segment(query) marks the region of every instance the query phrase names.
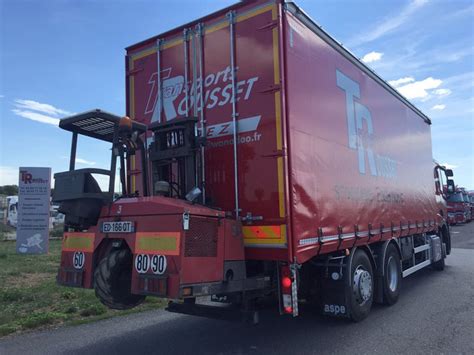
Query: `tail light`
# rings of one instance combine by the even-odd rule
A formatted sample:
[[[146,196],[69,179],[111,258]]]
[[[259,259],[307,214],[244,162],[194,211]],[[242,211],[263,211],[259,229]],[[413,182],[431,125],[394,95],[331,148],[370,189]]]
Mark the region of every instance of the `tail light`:
[[[291,271],[289,266],[285,265],[280,267],[280,284],[282,305],[281,310],[282,308],[283,313],[295,315],[294,303],[293,296],[293,288],[297,285],[294,285],[295,280],[294,279]]]

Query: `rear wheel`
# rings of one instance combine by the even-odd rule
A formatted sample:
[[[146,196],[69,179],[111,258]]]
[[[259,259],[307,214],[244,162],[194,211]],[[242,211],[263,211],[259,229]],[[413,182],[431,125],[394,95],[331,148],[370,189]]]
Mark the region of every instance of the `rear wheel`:
[[[372,265],[366,253],[362,250],[358,249],[353,256],[351,268],[351,291],[350,295],[351,315],[351,319],[356,322],[360,321],[367,317],[370,311],[373,301],[374,279]]]
[[[438,271],[443,271],[445,267],[445,259],[444,254],[441,259],[438,261],[432,264],[433,268]]]
[[[119,250],[113,250],[105,257],[101,261],[95,271],[94,276],[94,286],[96,295],[104,305],[110,308],[123,310],[132,308],[143,302],[146,296],[131,294],[132,255],[128,249],[121,249]]]
[[[396,248],[392,243],[387,248],[385,255],[384,266],[383,285],[384,303],[388,305],[392,305],[396,303],[398,299],[401,287],[401,271],[400,258],[398,252]]]
[[[446,254],[449,255],[450,255],[451,251],[451,237],[450,232],[448,227],[444,226],[443,227],[441,233],[442,238],[442,242],[446,244]]]

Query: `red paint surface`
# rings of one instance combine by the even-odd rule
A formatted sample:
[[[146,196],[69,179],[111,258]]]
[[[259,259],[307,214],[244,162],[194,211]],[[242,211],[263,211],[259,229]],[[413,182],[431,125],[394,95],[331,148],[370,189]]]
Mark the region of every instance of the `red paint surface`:
[[[437,219],[430,130],[430,126],[413,111],[290,15],[286,15],[286,38],[292,37],[292,44],[286,43],[287,115],[289,130],[289,155],[291,166],[291,202],[293,218],[293,244],[302,261],[317,253],[318,246],[300,246],[298,240],[317,236],[317,229],[322,228],[322,235],[338,235],[338,227],[342,227],[342,233],[354,233],[356,225],[360,231],[368,231],[370,223],[376,231],[382,225],[386,227],[411,224]],[[372,146],[375,153],[393,159],[396,163],[396,177],[371,176],[366,156],[366,174],[359,173],[358,151],[349,148],[346,112],[346,94],[337,84],[336,69],[342,72],[360,85],[360,99],[354,99],[368,108],[372,114],[373,132]],[[333,242],[323,248],[321,252],[329,252],[336,249],[338,242]],[[354,245],[354,240],[342,243],[341,248]],[[361,134],[366,140],[368,127],[364,126]],[[363,238],[359,243],[366,243],[368,238]],[[382,239],[378,235],[373,241]],[[417,230],[435,229],[431,227]],[[391,238],[391,234],[382,238]]]
[[[247,258],[265,259],[280,258],[302,262],[319,253],[325,253],[369,242],[368,237],[330,242],[323,244],[303,244],[300,240],[343,233],[372,232],[371,242],[437,229],[430,222],[441,222],[434,184],[430,126],[416,113],[288,13],[274,21],[271,10],[236,24],[237,41],[236,48],[237,81],[256,78],[247,100],[241,99],[236,106],[240,119],[261,116],[256,132],[261,139],[238,145],[240,203],[243,215],[250,211],[254,216],[264,216],[261,225],[287,223],[289,249],[247,249]],[[232,144],[223,143],[232,137],[212,137],[220,130],[229,130],[224,124],[231,121],[231,103],[227,102],[221,106],[205,109],[208,131],[209,144],[206,150],[206,189],[214,204],[227,212],[234,209]],[[365,174],[359,172],[358,151],[349,147],[345,93],[337,84],[336,69],[360,85],[360,97],[354,101],[366,107],[372,115],[373,136],[364,120],[359,134],[364,143],[371,146],[375,154],[389,158],[395,162],[396,173],[393,177],[371,176],[366,155]],[[153,53],[133,63],[134,118],[145,123],[151,122],[152,112],[146,112],[153,97],[153,75],[157,70],[157,55]],[[223,70],[230,64],[229,43],[229,26],[204,35],[204,77]],[[176,77],[184,74],[183,43],[161,51],[162,76]],[[283,148],[279,152],[276,146],[275,90],[281,92]],[[284,163],[284,190],[286,215],[280,218],[277,171],[277,156],[282,156]],[[280,86],[274,84],[274,65],[272,28],[278,25]],[[201,20],[207,28],[225,20],[226,9]],[[268,2],[258,1],[234,6],[237,16]],[[154,45],[156,37],[128,49],[128,55],[132,56]],[[184,26],[159,36],[168,42],[181,37]],[[219,86],[223,89],[229,82],[221,75],[222,82],[211,84],[205,89],[209,94]],[[380,233],[380,228],[403,227],[393,232]],[[176,98],[174,108],[185,96],[183,90]],[[255,132],[239,134],[252,141]],[[193,29],[197,21],[184,27]],[[173,90],[165,87],[164,92],[169,94]],[[189,66],[189,79],[194,74]],[[165,109],[162,114],[163,120],[167,119]],[[186,115],[178,113],[176,120]]]
[[[274,92],[267,92],[273,88],[273,48],[272,29],[259,29],[273,20],[271,10],[235,24],[235,30],[237,34],[235,63],[238,68],[236,72],[238,121],[241,127],[249,125],[244,120],[253,117],[257,129],[239,134],[239,139],[245,143],[238,144],[240,204],[242,216],[249,212],[255,215],[265,216],[266,220],[278,218],[278,203],[274,203],[277,196],[275,112]],[[204,114],[207,122],[206,173],[206,193],[214,205],[228,211],[234,211],[234,174],[232,136],[232,115],[230,70],[226,70],[230,65],[230,46],[229,25],[203,36],[204,52],[203,74],[205,86],[204,90],[205,104]],[[168,105],[162,112],[162,122],[185,117],[185,90],[181,89],[184,78],[184,43],[161,50],[161,63],[164,97],[173,97],[179,92],[172,104],[172,109]],[[134,61],[134,79],[135,105],[134,119],[147,124],[152,122],[154,104],[157,94],[157,54],[153,53]],[[128,51],[129,56],[154,45],[154,39]],[[166,41],[182,38],[182,28],[160,38]],[[225,13],[203,22],[207,28],[226,18]],[[240,6],[236,16],[243,14],[256,6]],[[188,66],[190,85],[192,85],[193,65]],[[189,116],[196,116],[191,97]],[[189,39],[187,46],[189,57],[192,58],[192,45]],[[200,74],[198,64],[196,74]],[[193,24],[187,28],[194,28]]]

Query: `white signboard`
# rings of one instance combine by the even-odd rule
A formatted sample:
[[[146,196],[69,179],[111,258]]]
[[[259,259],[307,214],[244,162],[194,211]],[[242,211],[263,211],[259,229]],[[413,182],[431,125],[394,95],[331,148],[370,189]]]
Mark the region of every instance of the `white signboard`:
[[[18,211],[17,234],[16,248],[18,253],[27,254],[40,254],[48,252],[48,247],[50,211],[51,168],[31,167],[20,167],[19,178],[19,192]]]

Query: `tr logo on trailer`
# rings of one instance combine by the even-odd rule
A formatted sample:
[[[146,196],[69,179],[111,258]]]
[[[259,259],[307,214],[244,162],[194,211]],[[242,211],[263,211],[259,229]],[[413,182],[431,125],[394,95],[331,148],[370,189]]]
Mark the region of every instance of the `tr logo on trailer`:
[[[348,142],[349,148],[358,151],[358,165],[360,174],[366,175],[366,164],[365,155],[367,158],[371,176],[380,176],[394,179],[397,175],[397,162],[389,157],[376,154],[373,149],[374,133],[372,115],[368,107],[355,100],[361,97],[359,84],[340,71],[336,69],[337,86],[345,91],[346,99],[346,111],[348,135]],[[368,131],[364,134],[364,120]]]

